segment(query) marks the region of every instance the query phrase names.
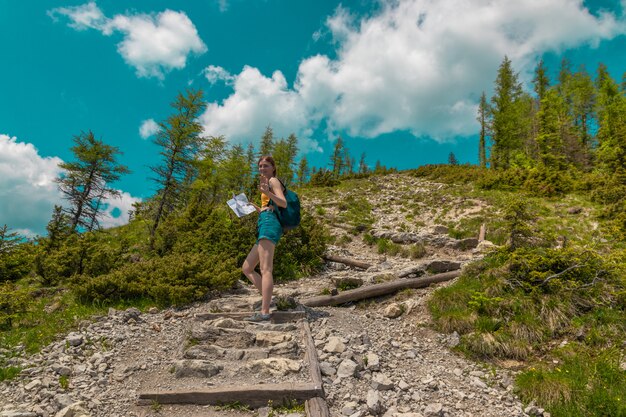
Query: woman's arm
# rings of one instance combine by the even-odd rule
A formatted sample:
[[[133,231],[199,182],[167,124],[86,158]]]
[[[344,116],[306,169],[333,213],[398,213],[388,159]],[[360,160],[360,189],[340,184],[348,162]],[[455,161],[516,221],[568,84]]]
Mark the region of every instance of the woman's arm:
[[[266,186],[268,190],[260,190],[269,197],[278,207],[285,208],[287,207],[287,202],[283,191],[283,187],[280,181],[276,177],[272,177],[269,181],[269,185],[271,185],[271,190],[275,190],[270,192],[270,187]],[[263,181],[260,186],[263,187]]]

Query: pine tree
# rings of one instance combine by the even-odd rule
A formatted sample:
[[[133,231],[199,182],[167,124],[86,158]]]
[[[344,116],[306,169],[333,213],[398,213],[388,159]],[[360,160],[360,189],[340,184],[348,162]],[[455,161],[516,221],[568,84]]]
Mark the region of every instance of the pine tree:
[[[0,228],[0,283],[7,281],[15,281],[21,278],[30,271],[32,261],[28,251],[23,249],[26,244],[25,239],[16,232],[11,232],[6,224]],[[0,300],[0,311],[6,302],[2,297]]]
[[[565,168],[565,155],[563,139],[563,132],[567,127],[567,122],[563,123],[567,118],[565,102],[555,89],[550,89],[544,95],[538,115],[539,119],[539,133],[537,138],[540,162],[547,168],[560,170]]]
[[[277,175],[284,183],[287,187],[293,182],[294,172],[295,158],[297,154],[297,139],[295,134],[291,134],[287,140],[281,139],[274,144],[274,150],[273,157],[276,163],[277,169]]]
[[[0,256],[5,255],[9,253],[14,250],[19,244],[22,239],[17,232],[10,232],[8,227],[5,223],[4,226],[0,228]]]
[[[619,86],[611,77],[605,65],[601,63],[598,68],[598,74],[596,80],[596,84],[598,91],[596,107],[598,120],[598,130],[597,134],[599,145],[597,152],[597,157],[598,161],[609,173],[622,172],[626,169],[626,98],[620,90]]]
[[[188,90],[186,95],[179,94],[177,98],[171,105],[176,111],[164,122],[160,122],[160,129],[154,141],[161,149],[160,154],[162,158],[161,164],[151,168],[156,175],[154,181],[158,184],[159,188],[155,197],[156,207],[150,232],[152,243],[161,220],[176,208],[188,191],[197,171],[197,165],[193,165],[197,155],[205,140],[201,135],[202,127],[197,119],[206,106],[201,90]]]
[[[343,139],[339,136],[335,144],[333,152],[331,156],[330,166],[333,167],[331,171],[334,178],[337,179],[339,178],[343,170],[345,165],[344,156],[345,153]]]
[[[65,171],[55,181],[59,184],[59,188],[71,205],[66,210],[71,219],[71,230],[77,230],[78,226],[90,231],[99,226],[98,219],[101,213],[101,203],[104,198],[118,197],[120,192],[106,185],[119,179],[121,175],[130,172],[126,167],[117,163],[116,156],[121,153],[118,148],[106,144],[102,141],[96,139],[93,133],[90,131],[74,137],[75,145],[71,149],[76,159],[74,162],[64,162],[58,165]]]
[[[225,138],[222,136],[211,136],[205,140],[205,146],[200,150],[197,163],[198,171],[198,175],[192,186],[195,200],[199,202],[211,205],[216,203],[224,198],[224,193],[222,187],[219,167],[227,156],[227,147]],[[251,166],[249,158],[248,154],[248,165]]]
[[[524,133],[522,122],[522,115],[524,111],[524,105],[521,84],[518,80],[518,76],[513,70],[511,61],[505,56],[499,68],[495,86],[495,93],[491,100],[492,130],[491,166],[495,168],[506,168],[510,167],[513,151],[522,149]]]
[[[535,77],[533,78],[533,82],[534,90],[537,95],[538,101],[539,103],[543,99],[550,85],[550,81],[547,72],[543,59],[541,59],[535,69]]]
[[[480,124],[479,147],[479,165],[484,168],[487,166],[486,145],[486,141],[488,129],[487,122],[488,124],[489,109],[489,105],[488,105],[485,92],[483,91],[478,108],[478,112],[477,119]]]
[[[307,183],[309,175],[309,168],[307,159],[304,155],[300,160],[298,167],[297,173],[298,183],[299,186],[302,186]]]
[[[47,239],[44,244],[46,253],[48,253],[59,248],[60,244],[72,231],[70,225],[70,219],[66,213],[65,214],[61,206],[55,205],[54,207],[52,216],[46,227],[47,233]]]
[[[595,102],[595,90],[592,79],[588,73],[583,68],[573,75],[570,80],[570,97],[572,112],[572,116],[582,144],[586,148],[591,145],[590,125],[594,124],[593,118]]]
[[[257,191],[258,187],[258,171],[257,160],[254,145],[249,142],[246,153],[246,158],[249,168],[249,177],[246,179],[245,190],[246,195],[251,196]]]
[[[271,126],[267,126],[265,131],[261,139],[260,146],[260,155],[263,156],[268,155],[272,155],[274,151],[274,135]]]
[[[220,185],[224,192],[224,197],[229,197],[234,194],[238,194],[245,191],[245,186],[246,180],[251,174],[246,154],[242,145],[237,144],[231,147],[226,153],[226,158],[220,163],[219,170]]]
[[[450,152],[448,158],[448,164],[451,165],[458,165],[458,161],[456,157],[453,152]]]
[[[364,151],[361,155],[360,161],[359,162],[358,173],[361,174],[367,174],[369,170],[367,165],[365,161],[366,155]]]

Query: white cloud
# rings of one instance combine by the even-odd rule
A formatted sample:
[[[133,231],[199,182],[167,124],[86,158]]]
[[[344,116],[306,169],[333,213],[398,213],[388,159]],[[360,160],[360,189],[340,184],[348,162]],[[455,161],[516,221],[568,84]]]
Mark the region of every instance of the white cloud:
[[[223,68],[219,66],[211,65],[205,68],[203,72],[210,84],[215,84],[221,81],[227,84],[232,84],[236,78]]]
[[[140,127],[139,130],[140,136],[144,139],[146,139],[155,134],[160,130],[160,126],[152,119],[147,119],[142,122]]]
[[[54,9],[48,13],[52,16],[64,15],[70,18],[69,26],[81,30],[92,28],[100,31],[105,35],[110,35],[117,31],[122,33],[124,38],[118,45],[118,51],[127,63],[135,68],[138,77],[155,77],[163,80],[165,73],[175,69],[185,68],[188,55],[193,54],[201,54],[206,52],[207,48],[200,38],[195,26],[185,13],[166,10],[155,15],[149,14],[119,14],[109,19],[101,11],[94,2],[80,6]]]
[[[134,210],[133,205],[136,202],[140,202],[142,199],[133,197],[127,192],[120,191],[120,196],[118,197],[108,198],[105,204],[104,212],[101,218],[99,219],[101,227],[106,228],[120,226],[128,223],[129,215],[129,211]]]
[[[228,0],[217,0],[218,2],[219,10],[222,12],[224,12],[228,10],[229,4],[228,5]]]
[[[58,15],[65,15],[71,18],[69,26],[77,30],[85,30],[90,28],[101,29],[106,22],[106,18],[94,1],[86,4],[78,6],[57,8],[50,11],[48,13],[52,18],[56,20]]]
[[[311,134],[308,124],[306,109],[299,94],[288,89],[284,75],[279,71],[274,72],[271,78],[265,77],[258,69],[246,66],[241,73],[234,77],[233,87],[235,92],[220,105],[210,102],[205,112],[200,118],[206,134],[215,136],[222,135],[234,142],[248,142],[257,140],[270,123],[276,137],[286,137],[291,133],[295,133],[300,140],[301,149],[317,149],[317,144],[309,139]]]
[[[514,2],[503,0],[444,0],[402,0],[382,3],[381,9],[374,15],[359,19],[341,6],[327,21],[327,28],[337,46],[336,59],[318,55],[302,60],[295,83],[290,89],[279,71],[269,79],[254,68],[246,67],[235,79],[232,95],[220,103],[211,103],[202,119],[209,134],[222,134],[234,141],[258,139],[267,124],[296,132],[311,132],[323,120],[331,131],[347,131],[352,135],[372,137],[399,130],[409,131],[416,136],[429,136],[442,141],[458,136],[473,135],[477,130],[475,115],[477,102],[482,91],[490,92],[499,65],[506,54],[526,79],[536,63],[537,57],[548,51],[560,51],[585,44],[593,46],[604,40],[626,33],[626,19],[605,12],[594,17],[578,0],[518,0]]]
[[[45,226],[50,218],[55,204],[60,205],[62,200],[54,180],[60,172],[58,165],[62,160],[57,157],[41,157],[36,149],[32,144],[19,142],[14,138],[0,133],[0,223],[8,225],[11,229],[18,230],[23,234],[31,236],[37,233],[45,234]]]
[[[45,227],[50,219],[55,205],[61,205],[65,203],[54,179],[58,177],[62,170],[57,166],[64,161],[57,157],[42,157],[31,143],[18,142],[16,138],[0,133],[0,226],[7,224],[12,230],[27,236],[31,237],[37,234],[46,235]],[[117,226],[128,222],[128,212],[134,202],[140,200],[120,190],[121,198],[112,198],[107,200],[105,212],[101,220],[101,226],[106,227]]]

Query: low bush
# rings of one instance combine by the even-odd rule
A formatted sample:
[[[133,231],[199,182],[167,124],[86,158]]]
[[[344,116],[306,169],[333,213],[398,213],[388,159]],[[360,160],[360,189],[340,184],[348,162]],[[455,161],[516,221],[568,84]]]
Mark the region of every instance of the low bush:
[[[183,305],[229,289],[242,277],[240,267],[255,242],[255,215],[240,219],[231,217],[228,212],[201,206],[190,206],[185,213],[167,220],[157,234],[154,247],[157,256],[146,257],[133,262],[128,262],[107,273],[94,276],[90,274],[75,274],[72,279],[72,288],[79,299],[89,302],[95,300],[106,303],[124,300],[148,298],[161,305]],[[274,275],[277,282],[298,278],[319,269],[322,264],[321,256],[325,249],[326,235],[323,227],[311,216],[304,214],[300,226],[286,234],[277,245],[274,267]]]
[[[28,290],[20,287],[13,283],[9,282],[0,283],[0,330],[10,329],[14,322],[18,321],[20,318],[27,310],[30,299],[30,294]]]

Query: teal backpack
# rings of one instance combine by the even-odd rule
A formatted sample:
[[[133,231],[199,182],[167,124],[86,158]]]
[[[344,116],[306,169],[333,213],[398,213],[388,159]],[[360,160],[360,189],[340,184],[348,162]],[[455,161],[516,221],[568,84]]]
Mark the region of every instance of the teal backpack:
[[[300,224],[301,216],[301,207],[298,195],[293,191],[287,188],[279,178],[281,184],[285,190],[284,193],[287,204],[287,208],[280,208],[273,202],[278,219],[283,229],[283,233],[295,228]]]

